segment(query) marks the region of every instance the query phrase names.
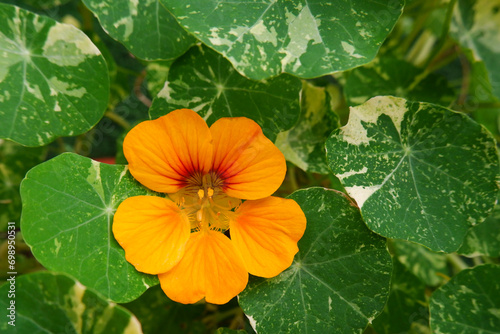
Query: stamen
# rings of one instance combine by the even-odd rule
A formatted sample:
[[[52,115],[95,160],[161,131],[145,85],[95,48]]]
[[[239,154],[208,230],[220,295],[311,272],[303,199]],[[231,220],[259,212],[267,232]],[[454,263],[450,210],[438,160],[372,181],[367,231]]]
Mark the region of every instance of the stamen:
[[[199,198],[199,199],[203,199],[204,195],[204,191],[203,189],[199,189],[197,193]]]
[[[214,190],[213,189],[209,187],[207,191],[207,194],[210,199],[214,194]]]

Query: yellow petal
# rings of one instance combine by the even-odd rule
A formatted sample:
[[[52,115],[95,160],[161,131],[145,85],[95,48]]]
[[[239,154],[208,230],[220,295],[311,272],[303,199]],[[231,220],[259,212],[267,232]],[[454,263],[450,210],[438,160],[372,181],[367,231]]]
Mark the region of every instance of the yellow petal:
[[[186,185],[186,180],[197,172],[203,174],[209,171],[212,161],[213,148],[210,130],[202,118],[192,110],[186,109],[179,109],[157,119],[140,123],[127,134],[123,146],[124,153],[129,165],[130,172],[137,180],[147,187],[158,192],[173,193],[179,190]]]
[[[115,238],[125,251],[126,259],[139,271],[150,274],[158,274],[169,270],[179,262],[183,255],[185,247],[190,235],[190,224],[187,218],[173,202],[165,198],[150,196],[137,196],[128,198],[120,204],[114,216],[113,225],[113,231]]]
[[[248,274],[240,258],[235,251],[231,241],[223,233],[212,231],[193,232],[187,244],[184,256],[177,266],[165,273],[158,275],[163,290],[170,299],[185,304],[194,303],[205,297],[206,302],[217,304],[225,304],[244,289],[248,281]]]
[[[244,202],[236,211],[236,218],[230,222],[230,232],[233,243],[237,251],[241,256],[249,273],[263,277],[274,277],[291,265],[295,255],[298,251],[297,244],[306,229],[306,218],[300,207],[294,200],[275,197],[268,197],[260,200]]]
[[[286,173],[286,164],[284,156],[280,151],[269,139],[265,137],[259,125],[248,118],[240,117],[236,118],[222,118],[215,122],[210,129],[213,138],[214,152],[213,170],[217,172],[224,181],[224,190],[229,196],[244,199],[259,199],[270,195],[276,191],[283,181]]]

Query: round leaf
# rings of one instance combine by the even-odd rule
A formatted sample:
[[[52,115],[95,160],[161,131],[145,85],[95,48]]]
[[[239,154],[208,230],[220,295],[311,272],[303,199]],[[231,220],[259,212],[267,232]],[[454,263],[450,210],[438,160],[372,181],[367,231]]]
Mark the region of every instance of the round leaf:
[[[23,275],[15,278],[15,296],[11,299],[6,298],[11,286],[11,280],[0,287],[0,292],[3,297],[0,300],[0,306],[4,311],[4,315],[0,319],[0,330],[4,333],[13,329],[18,333],[79,333],[83,334],[102,333],[116,334],[121,333],[142,333],[140,324],[134,316],[122,307],[108,301],[66,275],[49,272],[38,272],[33,274]],[[12,319],[5,315],[5,309],[11,306],[13,300],[15,304],[15,327],[8,323]]]
[[[430,322],[432,333],[438,334],[459,333],[500,333],[500,282],[498,278],[500,277],[500,266],[496,265],[483,265],[470,269],[464,270],[455,276],[447,283],[433,293],[430,300]]]
[[[195,42],[195,38],[191,36],[182,28],[178,24],[173,16],[156,0],[139,1],[119,0],[83,0],[86,5],[98,18],[101,24],[108,34],[126,46],[133,54],[142,59],[148,60],[173,59],[179,57]]]
[[[27,146],[41,146],[48,143],[57,137],[81,134],[92,128],[102,117],[108,102],[109,90],[109,79],[105,61],[98,49],[83,32],[70,25],[57,23],[53,20],[10,5],[0,4],[0,50],[0,108],[0,137],[12,140]]]
[[[248,286],[239,296],[239,303],[256,331],[265,333],[361,333],[383,308],[388,296],[392,263],[386,248],[385,240],[368,230],[364,224],[357,208],[340,192],[319,188],[311,188],[293,193],[290,197],[300,205],[307,218],[307,227],[304,235],[298,244],[299,250],[291,267],[273,279],[252,279]]]
[[[314,85],[306,81],[303,82],[301,97],[301,111],[299,120],[293,128],[287,131],[279,133],[276,141],[276,145],[283,153],[286,159],[305,171],[324,174],[329,174],[329,169],[326,162],[326,156],[324,144],[326,139],[333,129],[340,126],[339,117],[333,110],[338,104],[341,94],[338,88],[332,85],[327,85],[323,87]]]
[[[477,61],[482,60],[488,71],[494,94],[500,99],[500,73],[498,70],[498,59],[500,56],[500,34],[497,33],[500,29],[500,0],[459,0],[456,6],[450,30],[451,35],[464,47],[472,50]]]
[[[382,43],[401,14],[404,2],[400,0],[390,1],[339,0],[335,1],[303,0],[259,2],[240,1],[222,2],[213,0],[207,1],[188,2],[179,0],[161,0],[184,28],[192,33],[205,44],[223,54],[239,72],[252,79],[262,79],[278,75],[284,72],[307,78],[315,77],[352,68],[366,63],[373,59]]]
[[[222,117],[234,117],[243,116],[254,120],[261,126],[265,135],[274,141],[278,132],[291,128],[296,122],[300,114],[299,96],[301,85],[300,80],[288,75],[284,75],[262,82],[250,80],[238,74],[227,60],[215,52],[205,47],[194,47],[175,62],[170,68],[167,81],[163,89],[154,100],[150,112],[151,118],[156,118],[164,115],[176,109],[189,108],[197,112],[210,124]]]
[[[21,195],[23,202],[21,226],[25,240],[40,263],[49,269],[64,272],[72,275],[85,285],[94,289],[110,299],[119,302],[131,301],[141,295],[148,287],[157,283],[157,277],[140,273],[124,259],[124,251],[114,239],[111,229],[114,211],[123,200],[131,196],[150,194],[149,192],[132,178],[126,166],[101,164],[90,159],[70,153],[65,153],[37,166],[28,172],[21,185]]]
[[[408,102],[403,99],[391,97],[375,97],[359,107],[351,108],[348,124],[333,132],[326,145],[330,168],[341,180],[348,194],[355,199],[369,228],[385,237],[409,240],[422,244],[435,251],[453,252],[459,248],[469,228],[485,219],[493,208],[498,190],[496,179],[499,168],[497,152],[494,140],[486,130],[466,116],[436,105],[416,102]]]

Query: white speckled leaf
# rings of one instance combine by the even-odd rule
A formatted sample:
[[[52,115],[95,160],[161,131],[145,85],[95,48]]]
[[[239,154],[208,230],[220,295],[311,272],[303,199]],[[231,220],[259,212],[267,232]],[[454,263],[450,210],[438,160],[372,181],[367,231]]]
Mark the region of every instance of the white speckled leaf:
[[[0,69],[0,137],[12,140],[27,146],[40,146],[48,143],[57,137],[81,134],[92,128],[102,117],[108,102],[109,90],[109,82],[106,64],[100,52],[85,34],[73,26],[59,23],[53,20],[10,5],[0,4]]]
[[[147,275],[139,272],[125,260],[124,252],[114,238],[111,229],[114,212],[120,203],[130,196],[151,194],[131,177],[126,166],[102,164],[72,153],[65,153],[37,166],[28,172],[21,185],[21,194],[23,205],[21,224],[24,239],[39,262],[49,269],[70,274],[85,285],[96,290],[106,297],[117,302],[131,301],[141,295],[148,287],[157,283],[156,276]]]
[[[351,108],[348,124],[332,133],[326,144],[329,166],[342,182],[350,196],[355,199],[369,228],[386,237],[413,241],[422,244],[435,251],[453,252],[459,248],[469,228],[485,219],[493,209],[498,189],[496,181],[499,165],[494,139],[485,129],[463,114],[432,104],[407,101],[403,99],[391,97],[376,97],[357,107]]]
[[[399,97],[414,101],[418,101],[436,103],[445,106],[451,105],[455,98],[455,92],[447,80],[443,76],[433,73],[429,74],[423,79],[420,77],[423,73],[423,69],[420,69],[405,61],[390,57],[384,56],[364,66],[352,70],[348,75],[344,89],[349,105],[358,105],[363,103],[374,96],[383,95],[390,95]]]
[[[164,60],[176,58],[184,53],[191,45],[195,43],[196,39],[190,35],[179,25],[175,19],[163,6],[158,0],[82,0],[86,5],[98,18],[103,27],[109,35],[125,45],[133,54],[142,59],[149,60]]]
[[[476,61],[483,61],[487,69],[493,90],[495,95],[500,99],[500,72],[498,69],[500,54],[500,0],[459,0],[456,6],[450,30],[451,35],[464,47],[472,50]]]
[[[0,231],[6,231],[8,222],[19,222],[21,214],[21,200],[19,190],[20,183],[29,169],[44,161],[47,151],[46,147],[25,147],[18,144],[0,139]]]
[[[422,333],[426,333],[413,330],[416,328],[428,328],[429,324],[429,311],[427,305],[427,299],[425,294],[426,290],[426,286],[419,278],[415,276],[402,264],[396,260],[393,261],[394,267],[389,298],[383,312],[373,321],[372,326],[378,334],[413,333],[411,334]]]
[[[430,322],[432,333],[438,334],[467,333],[487,334],[500,333],[500,266],[487,264],[479,266],[461,271],[447,283],[433,293],[430,300]]]
[[[247,287],[239,296],[239,303],[256,331],[260,333],[361,333],[383,308],[388,297],[392,263],[386,248],[385,240],[368,230],[362,220],[358,209],[341,192],[320,188],[311,188],[294,192],[290,197],[300,205],[307,218],[307,227],[304,235],[298,244],[299,252],[295,257],[292,266],[276,277],[271,279],[253,278]]]
[[[265,135],[274,141],[278,132],[290,129],[297,121],[300,111],[299,97],[301,88],[301,81],[293,76],[284,74],[275,78],[262,82],[250,80],[237,73],[228,61],[214,51],[204,47],[196,46],[174,62],[170,68],[167,81],[164,87],[153,101],[150,111],[150,115],[153,119],[164,115],[176,109],[188,108],[197,112],[210,124],[222,117],[247,117],[257,122],[262,128]]]
[[[427,285],[433,287],[443,284],[446,277],[450,275],[447,265],[447,255],[443,253],[436,253],[421,245],[403,240],[392,240],[390,244],[393,248],[394,254],[401,263],[414,275]]]
[[[484,222],[470,229],[465,238],[465,241],[457,252],[467,256],[472,256],[485,255],[491,257],[500,257],[500,204],[497,203],[492,215],[487,218]]]
[[[15,327],[8,324],[9,318],[5,316],[0,318],[0,330],[4,333],[73,333],[88,334],[99,333],[116,334],[120,333],[135,334],[142,333],[141,326],[137,319],[127,310],[107,300],[66,275],[49,272],[39,272],[17,277],[15,283],[15,298],[11,299],[15,301],[16,313]],[[9,301],[6,297],[9,291],[10,284],[8,282],[0,287],[0,293],[5,297],[0,299],[0,306],[4,311],[9,305]]]
[[[224,2],[214,0],[189,2],[181,0],[161,0],[184,28],[192,33],[203,42],[224,55],[241,74],[254,79],[262,79],[278,75],[283,72],[309,78],[355,67],[369,62],[373,57],[401,14],[404,2],[400,0],[350,0],[324,1],[317,0],[269,1],[256,2],[243,0]]]
[[[294,127],[288,131],[279,133],[276,142],[277,147],[282,151],[286,159],[305,171],[324,174],[329,174],[329,169],[326,162],[326,154],[324,144],[328,136],[332,130],[340,126],[339,118],[337,114],[333,111],[341,99],[341,93],[339,88],[333,85],[317,86],[304,80],[302,88],[301,105],[301,113],[298,121]]]

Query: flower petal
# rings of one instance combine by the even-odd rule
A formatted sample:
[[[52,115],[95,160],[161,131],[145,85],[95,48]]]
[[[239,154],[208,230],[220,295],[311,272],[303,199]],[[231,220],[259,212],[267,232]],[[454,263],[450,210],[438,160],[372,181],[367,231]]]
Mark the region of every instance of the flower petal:
[[[287,268],[292,264],[294,256],[298,251],[297,243],[304,233],[306,225],[306,218],[300,207],[294,200],[275,197],[268,197],[260,200],[244,202],[236,211],[236,219],[230,222],[230,229],[231,239],[237,251],[241,256],[249,273],[263,277],[274,277]]]
[[[250,119],[242,117],[235,118],[221,118],[212,125],[210,129],[213,138],[214,148],[214,156],[213,169],[224,179],[224,190],[229,196],[244,199],[259,199],[270,195],[276,191],[283,181],[286,173],[286,163],[283,154],[269,139],[265,137],[259,125]]]
[[[194,303],[205,297],[207,302],[217,304],[225,304],[244,289],[248,281],[248,274],[241,259],[235,251],[232,242],[224,234],[214,231],[203,231],[192,233],[187,245],[185,254],[179,264],[169,271],[158,276],[163,290],[170,299],[185,304]]]
[[[137,196],[128,198],[120,204],[114,216],[113,231],[115,238],[124,249],[127,261],[133,265],[139,271],[150,274],[156,274],[168,271],[179,262],[184,253],[185,246],[190,236],[190,224],[187,218],[173,202],[165,198],[150,196]]]
[[[185,186],[186,180],[196,172],[207,173],[211,167],[213,150],[212,139],[210,131],[203,119],[194,111],[187,109],[179,109],[157,119],[140,123],[127,134],[123,146],[125,156],[128,162],[131,174],[140,182],[147,187],[158,192],[173,193]]]

